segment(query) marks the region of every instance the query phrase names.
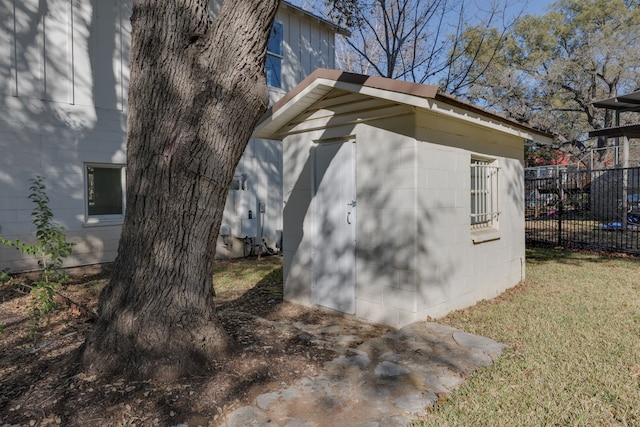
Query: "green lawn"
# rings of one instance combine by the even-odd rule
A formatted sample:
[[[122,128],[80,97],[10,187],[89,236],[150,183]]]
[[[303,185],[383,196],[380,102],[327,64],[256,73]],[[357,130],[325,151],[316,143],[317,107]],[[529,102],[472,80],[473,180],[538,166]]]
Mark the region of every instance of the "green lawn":
[[[415,426],[587,426],[640,425],[640,260],[607,257],[550,250],[534,249],[527,251],[527,281],[494,300],[483,302],[469,309],[453,313],[440,321],[457,328],[491,338],[506,344],[510,347],[495,364],[476,373],[459,389],[433,409]]]

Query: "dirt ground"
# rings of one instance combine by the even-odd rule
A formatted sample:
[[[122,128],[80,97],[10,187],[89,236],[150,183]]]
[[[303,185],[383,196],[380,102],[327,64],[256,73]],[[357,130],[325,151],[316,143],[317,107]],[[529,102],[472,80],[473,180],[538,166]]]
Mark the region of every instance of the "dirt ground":
[[[313,339],[291,327],[294,323],[313,324],[337,334],[343,329],[347,332],[359,327],[354,319],[329,311],[307,308],[282,302],[281,276],[269,275],[242,295],[233,299],[218,299],[218,312],[228,332],[242,350],[232,358],[220,361],[211,376],[186,378],[171,384],[151,381],[133,382],[121,377],[107,382],[88,376],[69,363],[70,356],[83,342],[94,325],[83,309],[95,310],[99,292],[107,281],[108,273],[85,272],[65,287],[62,293],[79,305],[65,304],[50,316],[49,323],[40,327],[34,341],[28,312],[31,296],[19,280],[13,279],[0,287],[0,324],[6,328],[0,335],[0,426],[135,426],[171,426],[185,423],[191,426],[215,426],[234,408],[250,402],[259,394],[278,389],[304,376],[315,376],[323,364],[337,356],[336,348],[328,341]],[[386,326],[368,325],[357,335],[363,340],[389,332]],[[263,262],[280,262],[279,258],[271,257]],[[359,342],[349,343],[355,347]]]

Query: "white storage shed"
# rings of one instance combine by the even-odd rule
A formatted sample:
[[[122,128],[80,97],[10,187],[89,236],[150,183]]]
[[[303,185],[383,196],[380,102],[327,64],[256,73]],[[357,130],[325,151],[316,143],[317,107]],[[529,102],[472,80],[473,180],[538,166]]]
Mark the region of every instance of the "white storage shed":
[[[307,305],[319,305],[397,327],[429,317],[436,318],[484,299],[492,298],[525,278],[524,193],[524,141],[551,142],[551,136],[439,92],[437,87],[318,68],[265,114],[255,133],[255,137],[283,140],[284,224],[283,239],[285,300]]]

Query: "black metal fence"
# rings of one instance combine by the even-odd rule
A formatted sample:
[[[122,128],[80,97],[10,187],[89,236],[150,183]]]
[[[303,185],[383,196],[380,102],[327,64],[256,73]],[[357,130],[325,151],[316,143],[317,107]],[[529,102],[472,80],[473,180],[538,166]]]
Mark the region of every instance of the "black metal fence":
[[[526,238],[528,243],[544,243],[570,248],[584,248],[602,251],[610,251],[640,254],[640,168],[593,170],[581,170],[557,167],[549,168],[530,168],[525,171],[525,210]]]

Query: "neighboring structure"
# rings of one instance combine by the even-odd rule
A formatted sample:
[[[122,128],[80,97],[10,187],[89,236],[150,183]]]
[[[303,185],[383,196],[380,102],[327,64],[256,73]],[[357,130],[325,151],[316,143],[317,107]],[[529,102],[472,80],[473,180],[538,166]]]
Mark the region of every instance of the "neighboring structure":
[[[129,59],[131,0],[107,0],[84,2],[26,0],[18,2],[0,0],[0,213],[0,235],[8,239],[34,240],[30,214],[33,206],[27,198],[30,177],[44,175],[55,219],[68,230],[68,238],[76,244],[67,265],[80,265],[112,261],[116,254],[125,207],[124,189],[126,154],[125,146]],[[252,235],[247,241],[253,248],[263,235],[270,247],[276,246],[278,232],[282,227],[282,152],[279,142],[252,139],[238,167],[234,185],[239,189],[231,193],[223,222],[229,235],[219,241],[219,256],[242,255],[247,248],[239,238]],[[342,30],[283,1],[278,13],[269,45],[268,70],[271,100],[277,99],[317,67],[334,67],[334,34]],[[18,271],[35,268],[35,260],[23,256],[14,249],[0,245],[0,270]],[[219,3],[215,0],[211,4],[214,14]],[[252,221],[248,220],[248,210],[252,210]]]
[[[591,212],[601,221],[614,221],[619,224],[619,228],[625,230],[630,227],[637,228],[637,220],[640,213],[640,174],[638,169],[630,169],[629,154],[630,147],[629,139],[640,138],[640,125],[636,114],[640,112],[640,90],[601,101],[594,102],[593,106],[613,111],[615,116],[615,127],[598,129],[589,132],[589,137],[606,139],[615,138],[615,157],[616,169],[600,172],[592,178],[594,183],[591,193]],[[621,114],[634,113],[634,124],[621,125]]]
[[[550,136],[440,93],[436,87],[319,69],[272,107],[257,127],[254,137],[283,139],[284,161],[284,253],[285,299],[307,305],[319,305],[397,327],[431,316],[437,317],[499,294],[525,277],[524,195],[524,140],[552,143]]]

